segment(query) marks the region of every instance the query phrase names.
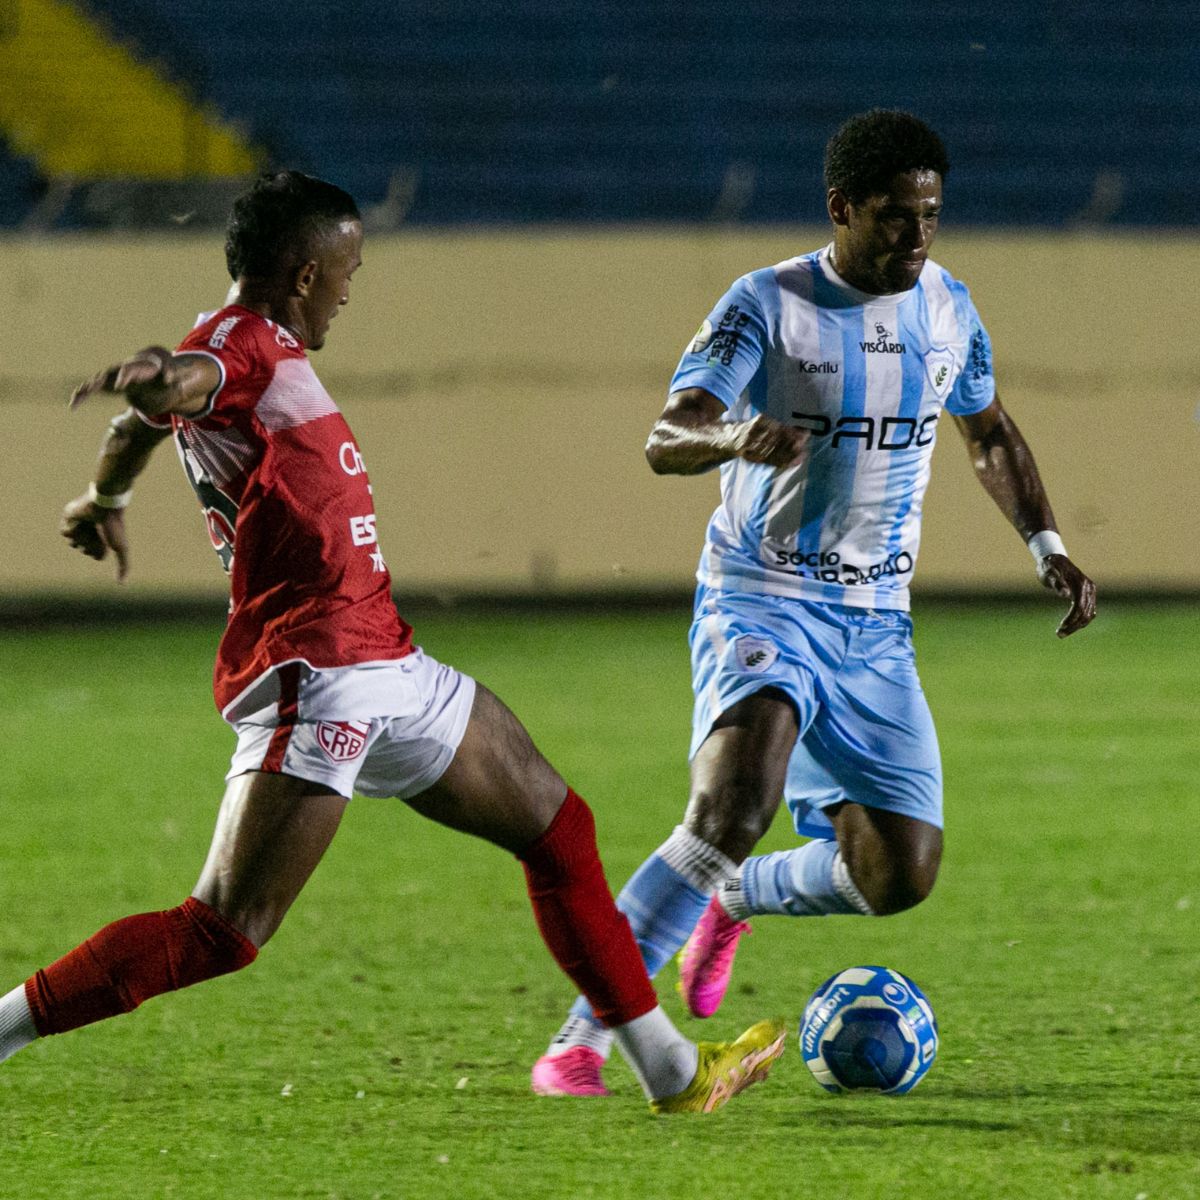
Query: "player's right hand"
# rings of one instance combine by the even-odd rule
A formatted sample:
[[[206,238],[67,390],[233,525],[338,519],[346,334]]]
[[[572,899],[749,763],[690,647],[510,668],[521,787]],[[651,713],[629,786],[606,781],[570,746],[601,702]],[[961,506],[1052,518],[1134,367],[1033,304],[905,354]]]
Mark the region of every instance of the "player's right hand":
[[[69,408],[74,409],[90,396],[99,393],[125,393],[130,395],[132,402],[139,390],[153,384],[162,389],[169,388],[175,380],[176,367],[171,352],[162,346],[152,346],[144,349],[122,362],[102,370],[75,389],[69,402]]]
[[[778,468],[798,467],[808,455],[810,435],[809,431],[784,424],[764,414],[759,414],[741,425],[737,441],[737,455],[749,462],[766,464]]]
[[[1096,586],[1066,555],[1050,554],[1039,560],[1037,569],[1039,579],[1043,585],[1071,603],[1070,609],[1057,628],[1056,633],[1059,638],[1065,638],[1083,628],[1094,619],[1097,609]]]
[[[129,566],[128,543],[122,509],[108,509],[95,505],[86,493],[65,505],[60,524],[60,533],[74,547],[87,556],[101,562],[110,551],[115,555],[118,582],[124,582],[128,574]]]

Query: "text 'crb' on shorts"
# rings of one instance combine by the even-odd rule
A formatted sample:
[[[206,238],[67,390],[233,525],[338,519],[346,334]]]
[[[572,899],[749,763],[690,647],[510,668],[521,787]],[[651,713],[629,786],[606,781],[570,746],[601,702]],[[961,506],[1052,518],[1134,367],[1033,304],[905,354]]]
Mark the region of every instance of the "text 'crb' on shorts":
[[[319,670],[299,661],[278,666],[278,702],[255,713],[253,719],[232,722],[238,742],[226,780],[249,771],[283,773],[325,785],[348,798],[355,792],[370,797],[410,799],[431,787],[447,769],[467,729],[475,693],[475,680],[416,650],[395,662]],[[364,704],[377,703],[388,715],[372,717],[363,712]],[[373,699],[383,690],[387,701]]]
[[[695,755],[719,716],[740,700],[769,686],[787,694],[796,709],[801,732],[788,763],[784,795],[799,835],[831,839],[833,826],[821,810],[843,801],[889,810],[942,827],[942,773],[936,732],[916,670],[909,616],[903,612],[818,603],[787,597],[719,592],[702,586],[698,591],[690,638],[695,699],[691,756]]]

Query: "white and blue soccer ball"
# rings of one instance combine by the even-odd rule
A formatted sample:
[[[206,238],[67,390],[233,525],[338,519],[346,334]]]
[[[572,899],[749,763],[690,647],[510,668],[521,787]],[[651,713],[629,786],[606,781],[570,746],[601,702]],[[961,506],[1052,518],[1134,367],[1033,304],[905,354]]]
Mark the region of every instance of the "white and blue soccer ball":
[[[820,1086],[831,1092],[871,1091],[897,1095],[908,1092],[920,1082],[934,1061],[938,1047],[937,1021],[927,1000],[915,983],[899,972],[880,966],[859,966],[843,970],[823,982],[809,999],[799,1026],[799,1044],[804,1060]]]

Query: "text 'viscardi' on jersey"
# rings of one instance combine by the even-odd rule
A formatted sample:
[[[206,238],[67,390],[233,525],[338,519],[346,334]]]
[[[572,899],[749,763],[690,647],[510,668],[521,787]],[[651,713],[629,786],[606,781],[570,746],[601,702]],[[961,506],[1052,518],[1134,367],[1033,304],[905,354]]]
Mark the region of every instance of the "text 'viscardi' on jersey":
[[[345,420],[317,378],[301,344],[286,328],[236,304],[202,318],[176,351],[205,354],[217,364],[222,379],[201,416],[171,419],[176,445],[186,473],[200,501],[212,544],[231,579],[231,612],[213,671],[216,705],[230,720],[279,664],[299,660],[320,669],[401,658],[411,651],[411,630],[399,617],[391,598],[390,577],[378,545],[375,512],[363,457]]]
[[[807,461],[786,470],[735,459],[721,466],[721,502],[711,520],[698,572],[699,581],[718,589],[781,595],[862,607],[908,609],[908,588],[918,551],[922,505],[940,412],[969,415],[985,409],[995,397],[990,342],[964,286],[930,260],[911,291],[879,297],[853,289],[833,270],[830,247],[741,277],[720,301],[684,353],[669,389],[704,388],[726,404],[728,420],[746,420],[760,413],[811,432]]]

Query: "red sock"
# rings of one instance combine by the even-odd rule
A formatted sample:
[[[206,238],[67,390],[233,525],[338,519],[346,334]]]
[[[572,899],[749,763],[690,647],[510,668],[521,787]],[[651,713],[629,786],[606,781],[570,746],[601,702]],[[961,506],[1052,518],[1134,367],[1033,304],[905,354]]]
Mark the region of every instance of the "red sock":
[[[658,1000],[625,915],[617,909],[603,871],[596,844],[594,820],[589,806],[571,790],[546,832],[518,857],[524,866],[535,916],[543,937],[556,961],[589,1001],[598,1019],[608,1026],[623,1024],[656,1008]]]
[[[259,950],[216,910],[190,896],[182,905],[173,909],[130,916],[108,925],[73,950],[26,981],[25,992],[39,1035],[56,1034],[132,1010],[148,998],[242,968],[255,960]]]

